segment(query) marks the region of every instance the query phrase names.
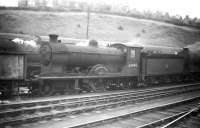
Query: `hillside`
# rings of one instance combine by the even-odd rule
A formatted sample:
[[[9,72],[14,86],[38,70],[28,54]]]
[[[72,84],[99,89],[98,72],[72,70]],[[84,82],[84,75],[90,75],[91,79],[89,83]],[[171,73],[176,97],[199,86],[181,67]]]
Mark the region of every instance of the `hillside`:
[[[117,16],[113,15],[97,14],[90,14],[90,21],[89,38],[98,40],[115,41],[119,42],[136,41],[146,44],[160,45],[171,46],[179,46],[181,47],[198,42],[200,41],[200,30],[193,28],[176,26],[171,24],[163,23],[154,21],[137,19],[128,17]],[[16,11],[8,10],[0,10],[0,32],[17,33],[33,34],[45,36],[49,34],[57,34],[63,37],[76,38],[86,38],[87,14],[83,12],[82,13],[74,12],[42,12],[26,11],[14,10]]]

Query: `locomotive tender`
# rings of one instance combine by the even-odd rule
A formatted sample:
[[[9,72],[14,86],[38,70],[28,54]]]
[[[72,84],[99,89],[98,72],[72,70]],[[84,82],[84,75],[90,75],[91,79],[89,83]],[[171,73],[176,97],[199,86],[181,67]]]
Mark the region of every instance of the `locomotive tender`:
[[[62,93],[76,93],[80,91],[102,91],[107,90],[122,89],[133,88],[139,85],[160,83],[164,81],[165,82],[180,81],[186,78],[189,73],[189,53],[188,49],[161,47],[153,51],[151,47],[143,48],[138,45],[132,45],[120,43],[113,44],[108,47],[99,47],[97,41],[93,40],[89,42],[89,46],[80,46],[72,45],[61,43],[57,40],[58,36],[56,35],[50,35],[50,39],[49,42],[41,42],[40,52],[42,60],[41,74],[34,80],[40,83],[38,84],[34,84],[32,90],[34,92],[38,92],[42,95],[50,95],[58,91]]]

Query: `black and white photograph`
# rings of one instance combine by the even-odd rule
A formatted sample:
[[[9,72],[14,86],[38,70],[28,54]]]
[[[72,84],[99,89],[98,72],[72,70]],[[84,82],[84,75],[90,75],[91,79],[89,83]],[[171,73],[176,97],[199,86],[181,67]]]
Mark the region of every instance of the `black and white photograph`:
[[[0,128],[200,128],[200,1],[196,0],[0,0]]]

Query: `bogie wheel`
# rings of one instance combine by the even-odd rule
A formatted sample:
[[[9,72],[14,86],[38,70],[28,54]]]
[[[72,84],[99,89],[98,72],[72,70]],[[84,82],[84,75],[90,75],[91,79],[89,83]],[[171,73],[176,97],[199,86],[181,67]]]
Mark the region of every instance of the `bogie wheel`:
[[[45,96],[49,96],[53,94],[54,90],[54,88],[52,84],[49,83],[51,82],[44,82],[44,84],[42,85],[40,85],[39,89],[40,95]]]

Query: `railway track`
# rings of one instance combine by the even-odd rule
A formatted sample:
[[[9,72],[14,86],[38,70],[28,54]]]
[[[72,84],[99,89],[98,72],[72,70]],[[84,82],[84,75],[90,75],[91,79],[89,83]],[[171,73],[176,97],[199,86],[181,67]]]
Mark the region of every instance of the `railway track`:
[[[69,116],[64,119],[47,121],[43,122],[43,121],[31,124],[18,126],[21,128],[25,127],[32,128],[58,128],[56,127],[63,128],[80,128],[78,127],[85,128],[95,127],[100,128],[121,128],[126,127],[124,128],[132,127],[130,128],[137,127],[152,127],[159,125],[163,118],[167,120],[167,118],[172,117],[175,115],[174,118],[181,116],[177,113],[182,112],[183,112],[184,109],[186,111],[191,108],[199,102],[200,102],[199,99],[200,95],[198,91],[197,93],[188,93],[180,95],[174,96],[168,96],[168,97],[145,101],[137,103],[137,104],[125,106],[121,106],[113,109],[105,109],[94,112],[83,113],[83,114],[72,117]],[[186,106],[181,109],[180,108],[180,104],[181,106],[184,102]],[[156,115],[154,113],[159,111],[160,109],[161,113],[162,114]],[[188,104],[189,102],[193,103],[189,106]],[[144,117],[146,116],[146,118],[140,118],[141,116]],[[135,120],[133,120],[129,118],[133,118]],[[163,117],[164,115],[166,117],[164,118]],[[176,109],[174,108],[172,107],[176,107]],[[166,110],[167,108],[169,111]],[[166,111],[164,111],[165,108]],[[195,101],[193,100],[196,99]]]
[[[188,111],[185,111],[184,114],[183,114],[177,118],[170,122],[164,125],[161,125],[160,128],[184,128],[182,127],[189,128],[199,128],[200,124],[200,102],[199,105]]]
[[[103,93],[96,93],[98,94],[92,93],[87,95],[83,95],[67,96],[68,97],[64,96],[53,97],[43,98],[43,99],[39,97],[34,99],[31,98],[31,100],[26,100],[16,101],[12,101],[8,103],[4,104],[0,104],[0,110],[11,109],[22,108],[26,107],[39,106],[56,104],[66,102],[77,101],[81,101],[79,102],[95,99],[93,100],[107,98],[112,97],[132,95],[135,95],[142,94],[155,91],[166,90],[171,89],[171,90],[175,88],[185,88],[189,87],[189,88],[194,85],[195,86],[196,84],[200,84],[200,83],[189,83],[191,84],[179,85],[165,86],[159,87],[149,88],[141,90],[132,90],[128,91],[128,90],[123,91],[119,91]]]
[[[88,127],[103,128],[108,128],[106,127],[113,128],[117,127],[120,128],[163,128],[178,128],[176,127],[180,125],[180,128],[183,128],[183,122],[181,126],[180,122],[181,121],[177,121],[177,119],[182,118],[186,117],[184,116],[186,115],[192,111],[194,112],[195,109],[195,111],[199,110],[199,105],[200,99],[197,100],[189,101],[182,104],[180,102],[178,103],[173,104],[161,107],[156,109],[157,108],[154,108],[130,115],[129,117],[123,118],[109,122],[109,121],[98,126],[99,125],[91,125]],[[195,120],[199,119],[200,118],[195,118]],[[193,128],[191,126],[187,128]],[[178,122],[180,123],[178,124],[177,122]],[[175,125],[173,124],[176,123]],[[165,124],[167,125],[162,125]]]
[[[88,96],[80,98],[72,98],[49,100],[42,101],[26,102],[9,104],[1,105],[0,108],[1,108],[0,115],[1,119],[0,122],[0,126],[15,126],[23,124],[35,122],[43,120],[50,120],[54,119],[68,116],[72,116],[83,113],[89,113],[95,111],[100,111],[106,109],[113,109],[119,107],[135,104],[146,101],[154,99],[158,99],[162,97],[166,97],[175,95],[179,95],[184,93],[193,92],[197,92],[196,93],[200,91],[200,87],[196,86],[198,84],[186,84],[188,85],[176,86],[166,87],[150,89],[145,90],[136,92],[134,91],[125,92],[108,94],[92,96]]]

